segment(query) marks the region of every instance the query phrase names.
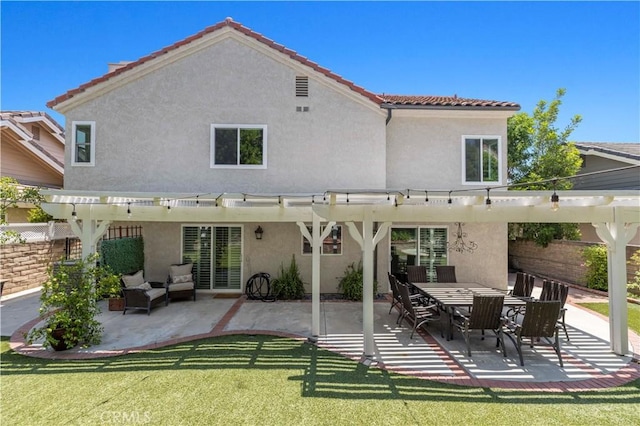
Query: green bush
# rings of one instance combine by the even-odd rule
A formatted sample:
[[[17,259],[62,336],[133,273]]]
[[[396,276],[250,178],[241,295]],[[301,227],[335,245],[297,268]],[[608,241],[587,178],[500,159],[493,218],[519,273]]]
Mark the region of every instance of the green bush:
[[[109,266],[114,274],[126,274],[144,269],[144,245],[142,237],[126,238],[114,240],[106,240],[101,242],[100,252],[102,264]]]
[[[630,295],[634,298],[638,298],[640,295],[640,250],[637,250],[632,256],[628,262],[628,263],[636,268],[633,279],[627,284],[627,290]]]
[[[295,259],[295,255],[292,255],[292,260],[287,270],[281,262],[279,276],[271,281],[274,296],[279,299],[299,299],[303,298],[305,293],[304,288],[304,284],[301,278],[298,266]]]
[[[360,261],[357,266],[353,263],[352,263],[346,267],[344,275],[341,279],[338,287],[346,299],[357,301],[361,301],[363,296],[363,267]],[[374,280],[373,290],[374,296],[377,292],[377,281]]]
[[[607,256],[607,248],[603,245],[594,245],[583,249],[582,254],[585,261],[585,265],[587,269],[585,276],[587,283],[587,287],[590,288],[604,291],[608,291],[608,279]]]

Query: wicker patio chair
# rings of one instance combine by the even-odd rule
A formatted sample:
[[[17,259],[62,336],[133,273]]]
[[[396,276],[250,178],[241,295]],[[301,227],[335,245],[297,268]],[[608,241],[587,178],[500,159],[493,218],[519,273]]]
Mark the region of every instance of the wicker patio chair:
[[[174,264],[170,266],[167,281],[168,299],[191,298],[192,296],[194,303],[196,300],[196,290],[192,272],[193,264],[191,263],[183,263],[181,264]]]
[[[164,283],[158,282],[145,282],[142,270],[132,274],[126,274],[121,277],[122,289],[125,303],[123,315],[126,313],[127,309],[146,310],[148,315],[150,315],[151,309],[156,306],[163,303],[168,304],[167,289]]]
[[[558,321],[561,305],[561,301],[527,301],[526,308],[522,324],[511,322],[507,323],[504,328],[504,332],[514,344],[518,352],[521,366],[525,366],[522,351],[523,339],[527,337],[531,339],[530,347],[534,347],[534,341],[539,342],[540,338],[544,338],[553,348],[558,358],[560,366],[563,367],[563,362],[560,352],[561,348],[558,334],[560,326]],[[553,342],[549,339],[553,337]]]
[[[401,299],[402,300],[403,312],[399,322],[402,323],[402,320],[407,319],[412,323],[412,331],[410,337],[412,340],[414,332],[417,328],[427,323],[440,320],[440,314],[436,305],[422,306],[417,306],[412,303],[411,295],[407,284],[397,283]]]
[[[457,282],[455,270],[455,266],[447,265],[439,265],[435,267],[436,271],[437,282],[446,283],[455,283]]]
[[[468,356],[471,357],[470,341],[470,332],[473,330],[482,330],[482,339],[484,339],[484,332],[486,329],[493,331],[497,338],[497,342],[496,346],[501,346],[503,354],[506,357],[506,351],[502,331],[504,321],[502,317],[502,312],[504,300],[504,296],[490,296],[474,295],[473,302],[470,312],[466,312],[463,310],[458,310],[451,325],[461,331],[464,337],[467,349]]]
[[[558,321],[562,327],[568,342],[570,340],[566,326],[565,319],[566,309],[564,306],[568,296],[569,288],[567,285],[557,282],[549,280],[543,280],[543,288],[539,300],[544,301],[560,301],[560,311],[558,317]]]

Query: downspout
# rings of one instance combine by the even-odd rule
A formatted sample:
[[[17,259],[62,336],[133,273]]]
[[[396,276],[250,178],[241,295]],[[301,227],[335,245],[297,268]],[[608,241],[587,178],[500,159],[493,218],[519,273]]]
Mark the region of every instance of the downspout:
[[[389,125],[387,124],[391,121],[392,115],[392,110],[391,106],[388,106],[386,107],[387,111],[387,116],[385,125]]]

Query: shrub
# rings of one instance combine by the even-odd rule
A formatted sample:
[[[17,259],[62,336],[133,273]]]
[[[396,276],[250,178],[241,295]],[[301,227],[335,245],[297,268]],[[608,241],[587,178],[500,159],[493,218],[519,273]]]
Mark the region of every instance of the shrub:
[[[271,281],[271,288],[272,286],[274,296],[279,299],[299,299],[303,298],[305,293],[304,288],[304,283],[301,278],[298,266],[295,259],[295,255],[292,255],[292,260],[287,270],[281,262],[279,276]]]
[[[583,249],[582,254],[585,261],[585,265],[587,269],[585,276],[588,288],[606,291],[608,290],[608,279],[607,256],[607,248],[603,245],[594,245]]]
[[[363,269],[362,264],[360,261],[357,266],[353,263],[352,263],[346,267],[344,275],[341,279],[338,287],[346,299],[357,301],[361,301],[363,296]],[[377,281],[374,280],[373,290],[374,296],[377,292]]]
[[[627,285],[627,290],[630,295],[636,298],[640,295],[640,250],[637,250],[632,256],[628,262],[630,265],[635,266],[636,270],[635,271],[634,276],[631,281]]]

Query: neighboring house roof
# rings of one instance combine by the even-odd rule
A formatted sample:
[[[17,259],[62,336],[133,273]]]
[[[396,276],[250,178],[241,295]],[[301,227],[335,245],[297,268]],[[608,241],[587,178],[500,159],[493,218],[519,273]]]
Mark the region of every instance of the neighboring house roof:
[[[229,18],[225,20],[207,28],[200,32],[130,63],[122,63],[122,66],[65,93],[48,102],[47,106],[52,108],[82,93],[91,88],[158,58],[224,28],[231,28],[271,48],[345,86],[379,105],[404,105],[402,98],[415,107],[448,107],[461,108],[478,107],[506,108],[518,110],[520,107],[517,103],[450,97],[424,96],[395,96],[377,95],[347,80],[328,69],[321,66],[296,52],[281,45]]]
[[[460,98],[456,95],[452,96],[431,96],[427,95],[423,96],[391,95],[382,94],[381,96],[386,104],[390,104],[395,106],[414,107],[478,107],[505,108],[518,110],[521,106],[517,103],[511,102],[465,98]]]
[[[35,139],[30,127],[24,124],[37,122],[44,125],[50,129],[50,134],[60,143],[62,151],[64,151],[64,129],[52,118],[47,114],[43,112],[31,111],[0,111],[0,128],[3,141],[13,141],[44,162],[62,176],[64,173],[64,163],[53,155],[45,146]]]
[[[576,142],[575,145],[582,154],[592,154],[632,164],[638,164],[640,161],[640,143],[620,143],[598,142]]]

